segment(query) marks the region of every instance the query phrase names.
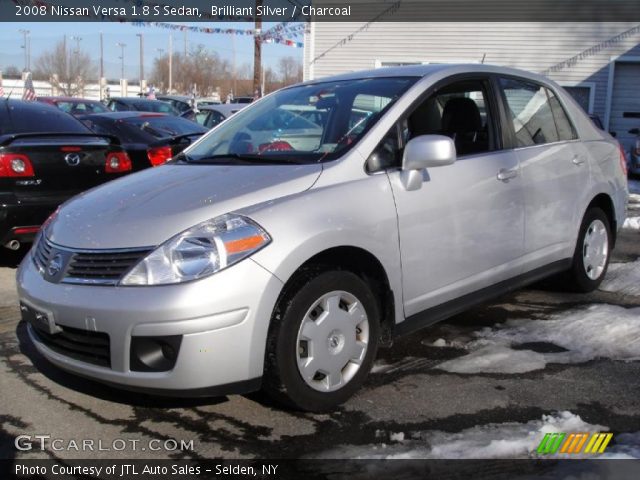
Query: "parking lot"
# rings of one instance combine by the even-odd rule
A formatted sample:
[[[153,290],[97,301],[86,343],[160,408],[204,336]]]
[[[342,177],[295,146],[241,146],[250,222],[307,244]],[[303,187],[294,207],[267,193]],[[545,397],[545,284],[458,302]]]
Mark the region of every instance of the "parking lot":
[[[283,458],[318,457],[524,458],[531,456],[544,431],[610,431],[615,433],[606,455],[620,457],[640,457],[640,410],[638,382],[640,375],[640,229],[630,220],[619,236],[607,279],[598,291],[587,295],[563,293],[551,284],[539,284],[467,312],[427,330],[397,341],[392,348],[380,351],[373,372],[363,389],[347,403],[331,414],[311,414],[281,410],[257,394],[209,399],[162,399],[124,392],[64,373],[40,357],[27,339],[24,323],[20,323],[15,290],[15,258],[5,258],[0,271],[0,388],[3,408],[0,414],[0,458]],[[13,445],[16,435],[49,435],[44,449],[19,450]],[[640,187],[633,181],[629,217],[640,217]],[[104,447],[87,452],[68,446],[89,438]]]

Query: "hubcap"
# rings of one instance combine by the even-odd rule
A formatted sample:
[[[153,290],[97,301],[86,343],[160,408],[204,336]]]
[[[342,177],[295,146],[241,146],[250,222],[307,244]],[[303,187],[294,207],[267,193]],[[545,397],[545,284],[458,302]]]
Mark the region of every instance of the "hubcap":
[[[324,295],[314,302],[305,315],[301,323],[297,337],[297,363],[300,374],[306,383],[315,390],[325,392],[335,391],[345,386],[356,374],[365,358],[369,339],[369,325],[365,309],[356,297],[345,291],[334,291]]]
[[[605,225],[601,220],[597,219],[590,224],[586,232],[583,244],[583,265],[587,276],[592,280],[597,280],[602,274],[605,268],[609,253],[607,231]]]

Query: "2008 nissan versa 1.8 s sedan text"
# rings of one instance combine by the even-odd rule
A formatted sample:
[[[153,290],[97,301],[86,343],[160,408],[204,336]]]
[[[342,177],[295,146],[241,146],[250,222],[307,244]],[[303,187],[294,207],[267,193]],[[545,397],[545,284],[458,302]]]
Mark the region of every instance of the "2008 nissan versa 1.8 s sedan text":
[[[335,406],[353,394],[369,372],[379,346],[499,294],[553,274],[564,275],[566,284],[583,293],[597,287],[604,277],[617,231],[625,216],[627,193],[624,158],[616,141],[598,129],[563,90],[545,78],[517,70],[481,65],[430,65],[353,73],[285,88],[249,106],[207,134],[165,166],[131,175],[80,195],[63,205],[48,221],[18,272],[19,296],[30,337],[44,357],[64,369],[89,378],[127,388],[166,394],[210,395],[263,389],[276,399],[302,409],[321,410]]]

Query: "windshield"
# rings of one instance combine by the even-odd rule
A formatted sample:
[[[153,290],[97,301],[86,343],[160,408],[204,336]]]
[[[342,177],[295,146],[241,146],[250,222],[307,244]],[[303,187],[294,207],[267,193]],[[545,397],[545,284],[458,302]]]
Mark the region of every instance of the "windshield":
[[[336,159],[358,141],[397,99],[415,82],[416,78],[399,77],[348,80],[297,86],[277,92],[242,110],[221,124],[203,139],[185,152],[182,158],[186,162],[221,163],[242,159],[254,162],[309,163]]]

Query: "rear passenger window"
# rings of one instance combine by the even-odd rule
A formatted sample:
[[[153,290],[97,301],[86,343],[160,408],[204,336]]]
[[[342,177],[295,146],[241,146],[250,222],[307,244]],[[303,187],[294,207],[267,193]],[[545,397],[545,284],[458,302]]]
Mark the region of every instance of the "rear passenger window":
[[[558,133],[546,89],[539,85],[519,80],[502,78],[500,82],[507,102],[508,112],[512,120],[518,147],[522,147],[555,142],[559,140]]]
[[[564,141],[577,139],[577,135],[565,111],[556,95],[551,90],[547,89],[547,91],[553,115],[558,133],[559,140]]]

